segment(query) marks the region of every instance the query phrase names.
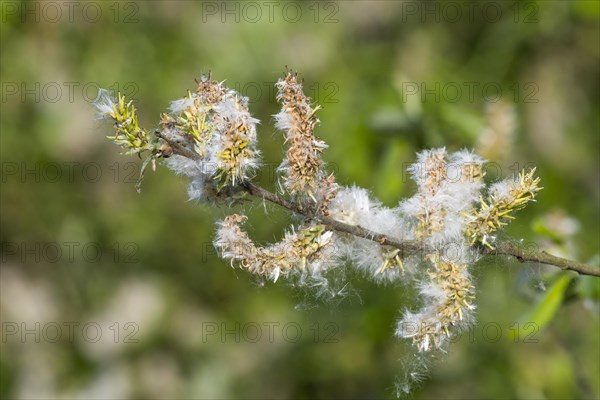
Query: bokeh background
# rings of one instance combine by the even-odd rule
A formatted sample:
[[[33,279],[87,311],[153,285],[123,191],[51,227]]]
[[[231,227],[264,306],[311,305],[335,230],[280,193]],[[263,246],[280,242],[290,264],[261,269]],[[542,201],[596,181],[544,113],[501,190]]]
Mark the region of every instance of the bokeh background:
[[[215,220],[233,211],[186,202],[186,181],[163,168],[147,173],[141,195],[134,190],[141,160],[124,156],[105,137],[112,129],[96,119],[91,103],[101,86],[134,98],[144,127],[153,128],[169,102],[195,89],[194,78],[208,72],[249,97],[253,114],[262,121],[259,136],[267,167],[256,179],[266,187],[275,188],[275,167],[282,157],[282,136],[274,131],[271,116],[278,111],[272,86],[288,66],[302,73],[308,94],[322,106],[318,134],[331,145],[324,155],[340,183],[365,186],[390,207],[415,190],[404,171],[419,149],[444,145],[450,150],[473,148],[492,162],[486,178],[491,182],[527,166],[536,166],[545,189],[506,231],[509,237],[599,266],[599,37],[600,10],[598,1],[462,2],[377,1],[307,2],[202,2],[183,1],[1,2],[1,295],[0,392],[3,398],[193,399],[272,398],[393,398],[412,349],[392,336],[399,309],[416,304],[412,291],[402,286],[378,286],[348,272],[334,297],[325,302],[315,299],[310,290],[259,281],[217,258],[211,244]],[[431,362],[429,370],[414,398],[596,398],[600,397],[599,279],[572,276],[542,265],[521,265],[513,259],[483,260],[472,269],[477,281],[478,325],[460,337],[445,356]],[[253,237],[260,241],[277,240],[291,219],[277,208],[250,203],[247,207]]]

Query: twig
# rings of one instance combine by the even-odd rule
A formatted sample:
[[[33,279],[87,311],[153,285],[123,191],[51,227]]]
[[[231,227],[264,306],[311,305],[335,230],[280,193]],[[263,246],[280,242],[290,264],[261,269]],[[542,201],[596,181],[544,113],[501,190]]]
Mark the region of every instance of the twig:
[[[555,266],[565,270],[575,271],[583,275],[588,275],[600,277],[600,268],[597,268],[590,265],[552,255],[544,251],[533,251],[519,247],[509,242],[502,242],[495,244],[496,248],[492,250],[487,247],[484,251],[485,254],[494,255],[507,255],[515,257],[521,262],[535,262]]]
[[[521,262],[535,262],[555,266],[564,270],[574,271],[580,274],[600,277],[600,269],[590,265],[552,255],[544,251],[534,251],[525,249],[508,242],[495,243],[495,249],[483,248],[481,253],[494,256],[505,255],[515,257]],[[325,216],[312,216],[317,220],[331,229],[374,241],[380,244],[394,247],[400,250],[404,254],[412,254],[420,252],[426,253],[430,250],[420,241],[400,241],[386,235],[374,232],[358,225],[350,225]],[[305,212],[295,203],[250,182],[245,182],[243,186],[247,193],[283,207],[295,213],[306,216]],[[173,148],[174,153],[193,159],[199,159],[198,155],[179,144],[161,135],[156,134]]]
[[[414,241],[399,241],[386,235],[374,232],[357,225],[350,225],[325,216],[317,216],[318,221],[324,225],[328,226],[330,229],[360,237],[377,242],[382,245],[392,246],[400,250],[405,254],[414,253],[418,251],[427,251],[420,242]],[[273,203],[281,206],[300,215],[305,215],[298,205],[285,199],[278,195],[252,183],[246,182],[244,186],[247,192],[252,195],[266,200]]]
[[[163,140],[168,143],[168,144],[172,149],[174,153],[193,160],[199,160],[200,156],[194,152],[188,149],[183,145],[174,140],[167,137],[162,131],[156,130],[155,133],[157,137]]]
[[[524,249],[507,242],[501,242],[496,244],[495,249],[484,248],[482,252],[488,255],[506,255],[515,257],[521,262],[536,262],[555,266],[565,270],[571,270],[583,275],[600,276],[600,268],[595,268],[589,265],[555,256],[543,251],[535,251]],[[334,230],[351,234],[355,236],[375,241],[383,245],[387,245],[392,246],[400,250],[405,254],[420,252],[428,253],[429,249],[424,246],[421,242],[415,241],[399,241],[386,235],[374,232],[360,226],[346,224],[330,218],[319,215],[318,220],[323,224]],[[257,197],[270,201],[298,214],[304,214],[297,205],[285,199],[278,195],[251,183],[245,183],[245,187],[248,193]]]

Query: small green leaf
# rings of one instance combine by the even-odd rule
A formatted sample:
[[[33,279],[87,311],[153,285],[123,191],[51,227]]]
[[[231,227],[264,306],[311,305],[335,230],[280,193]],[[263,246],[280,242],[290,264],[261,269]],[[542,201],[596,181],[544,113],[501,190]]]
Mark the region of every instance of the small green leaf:
[[[552,285],[537,304],[533,308],[521,322],[535,324],[536,330],[541,330],[549,324],[563,302],[565,292],[573,277],[569,275],[562,275]],[[522,339],[527,332],[523,330],[518,330],[516,332],[511,330],[511,335],[515,340]]]

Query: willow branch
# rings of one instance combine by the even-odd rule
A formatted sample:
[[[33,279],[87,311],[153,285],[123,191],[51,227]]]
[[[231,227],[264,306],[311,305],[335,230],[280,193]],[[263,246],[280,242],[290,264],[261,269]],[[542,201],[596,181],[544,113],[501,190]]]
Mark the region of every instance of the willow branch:
[[[483,254],[498,256],[503,255],[513,256],[521,262],[535,262],[555,266],[565,270],[571,270],[583,275],[600,276],[600,268],[596,268],[586,264],[552,255],[544,251],[534,251],[522,248],[508,242],[501,242],[496,244],[495,249],[484,248]],[[317,220],[331,229],[374,241],[384,245],[392,246],[400,250],[404,254],[411,254],[419,252],[426,253],[430,251],[422,242],[416,241],[399,241],[386,235],[374,232],[358,225],[349,225],[325,216],[317,216]],[[248,182],[244,184],[246,191],[253,196],[260,198],[281,206],[293,212],[306,216],[304,212],[300,209],[298,205],[285,199],[280,196],[254,184]]]
[[[339,232],[343,232],[377,242],[382,245],[386,245],[394,247],[400,250],[404,254],[414,253],[420,251],[428,251],[421,242],[415,241],[399,241],[386,235],[374,232],[358,225],[350,225],[325,216],[315,216],[314,218],[331,229]],[[306,213],[295,203],[289,201],[274,193],[247,181],[244,185],[247,192],[252,195],[283,207],[291,211],[306,217]]]
[[[521,262],[535,262],[555,266],[564,270],[569,270],[577,272],[580,274],[600,277],[600,268],[594,267],[590,265],[552,255],[544,251],[534,251],[517,246],[509,242],[502,242],[495,244],[496,248],[494,249],[485,249],[483,254],[496,255],[508,255],[516,258]]]
[[[325,216],[310,216],[297,204],[250,182],[245,182],[243,186],[247,193],[251,195],[278,205],[302,216],[314,219],[333,230],[350,234],[359,237],[374,241],[380,244],[394,247],[400,250],[403,255],[421,252],[426,253],[430,250],[420,241],[400,241],[386,235],[378,233],[357,225],[350,225]],[[535,251],[523,248],[508,242],[501,242],[496,244],[495,249],[485,248],[481,250],[483,254],[495,256],[511,256],[522,262],[535,262],[554,266],[564,270],[574,271],[580,274],[600,277],[600,269],[584,263],[555,256],[543,251]],[[192,159],[199,159],[198,155],[176,142],[157,132],[157,136],[166,141],[173,149],[174,153]]]
[[[190,150],[180,143],[174,139],[173,139],[168,136],[163,132],[159,130],[155,130],[155,135],[159,138],[165,141],[171,148],[174,154],[177,154],[190,159],[195,160],[199,160],[200,156],[194,152]]]

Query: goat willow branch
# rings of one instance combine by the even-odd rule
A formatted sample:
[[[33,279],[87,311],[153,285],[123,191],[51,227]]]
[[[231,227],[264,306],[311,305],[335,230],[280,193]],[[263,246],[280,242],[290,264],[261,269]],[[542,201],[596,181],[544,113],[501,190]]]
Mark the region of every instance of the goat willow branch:
[[[482,251],[485,255],[498,256],[511,256],[522,262],[534,262],[554,266],[564,270],[574,271],[580,274],[600,277],[600,268],[596,268],[590,265],[552,255],[544,251],[537,251],[523,248],[509,242],[498,242],[493,249],[485,247]],[[418,241],[400,241],[382,234],[371,231],[360,226],[350,225],[325,216],[319,216],[318,220],[323,224],[331,229],[374,241],[382,245],[388,245],[396,248],[407,254],[419,252],[426,253],[432,251]],[[251,195],[280,206],[298,214],[308,217],[298,205],[249,181],[243,184],[246,191]],[[193,159],[199,159],[192,152],[163,137],[175,150],[178,155]]]
[[[492,255],[506,255],[514,257],[522,262],[535,262],[555,266],[561,269],[566,270],[573,271],[583,275],[587,275],[600,277],[600,269],[587,264],[581,263],[577,261],[567,259],[550,254],[544,251],[534,251],[522,248],[509,242],[497,243],[496,249],[486,249],[484,253]]]
[[[338,186],[334,175],[329,173],[321,154],[329,146],[314,133],[319,123],[316,112],[320,109],[303,93],[303,83],[294,72],[288,71],[276,84],[280,112],[275,115],[275,126],[285,139],[285,156],[278,169],[280,194],[270,192],[252,182],[260,163],[256,126],[258,121],[250,115],[247,98],[207,75],[198,80],[196,91],[171,103],[170,112],[161,115],[158,129],[152,131],[140,127],[135,106],[120,95],[115,99],[102,89],[95,104],[101,116],[113,120],[115,133],[109,137],[128,154],[147,155],[141,170],[161,160],[173,171],[190,179],[188,194],[190,199],[209,204],[240,204],[248,195],[279,205],[301,217],[300,222],[292,225],[279,242],[263,245],[255,243],[244,229],[245,215],[232,214],[217,222],[214,244],[221,256],[234,266],[275,281],[281,276],[318,290],[319,294],[335,296],[338,292],[330,288],[328,274],[348,262],[369,278],[381,283],[415,284],[421,299],[421,309],[405,309],[396,327],[396,336],[411,340],[421,354],[445,348],[452,338],[474,323],[475,291],[469,268],[483,256],[512,256],[523,262],[543,263],[587,275],[600,276],[600,269],[497,239],[497,232],[516,218],[515,213],[534,200],[541,187],[533,169],[488,186],[484,183],[483,158],[467,150],[450,153],[443,148],[420,151],[408,171],[417,185],[417,192],[393,208],[386,207],[363,188]]]
[[[338,221],[326,216],[317,216],[318,221],[333,230],[350,234],[354,236],[370,240],[380,244],[394,247],[406,254],[414,253],[420,251],[428,251],[425,247],[417,241],[400,241],[382,234],[374,232],[357,225],[351,225]],[[278,195],[252,183],[249,182],[244,184],[246,190],[250,194],[260,199],[266,200],[270,202],[278,205],[298,214],[308,217],[298,205],[285,199]]]
[[[494,256],[511,256],[517,259],[521,262],[535,262],[555,266],[561,269],[576,272],[580,274],[600,277],[600,269],[586,264],[552,255],[544,251],[535,251],[523,248],[509,242],[500,242],[495,244],[495,249],[483,248],[482,253]],[[355,236],[371,240],[384,245],[392,246],[407,254],[419,252],[427,253],[432,251],[417,241],[400,241],[382,234],[371,231],[360,226],[349,225],[331,218],[322,216],[318,218],[322,224],[334,230],[351,234]],[[289,210],[299,214],[303,213],[296,204],[288,201],[280,196],[252,183],[245,183],[246,191],[252,195],[283,207]]]

